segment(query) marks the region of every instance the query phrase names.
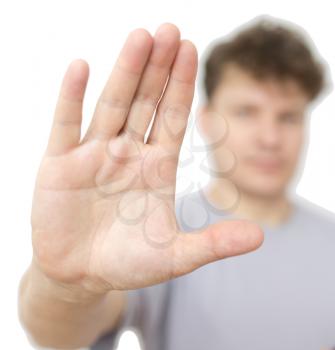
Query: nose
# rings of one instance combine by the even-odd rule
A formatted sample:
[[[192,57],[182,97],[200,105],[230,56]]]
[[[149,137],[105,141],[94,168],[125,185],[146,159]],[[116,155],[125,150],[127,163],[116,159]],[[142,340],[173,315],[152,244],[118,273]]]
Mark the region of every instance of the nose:
[[[271,149],[275,149],[279,148],[281,139],[281,129],[279,124],[274,117],[267,115],[259,122],[257,133],[258,139],[259,144],[264,148]]]

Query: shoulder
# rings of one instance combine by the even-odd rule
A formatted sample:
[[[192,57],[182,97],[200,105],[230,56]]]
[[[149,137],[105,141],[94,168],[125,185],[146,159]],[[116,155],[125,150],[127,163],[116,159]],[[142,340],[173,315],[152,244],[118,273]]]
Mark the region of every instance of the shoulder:
[[[335,213],[312,202],[303,197],[297,196],[295,200],[298,208],[299,208],[300,216],[306,226],[315,227],[319,228],[318,231],[323,232],[328,232],[333,234],[335,239]]]

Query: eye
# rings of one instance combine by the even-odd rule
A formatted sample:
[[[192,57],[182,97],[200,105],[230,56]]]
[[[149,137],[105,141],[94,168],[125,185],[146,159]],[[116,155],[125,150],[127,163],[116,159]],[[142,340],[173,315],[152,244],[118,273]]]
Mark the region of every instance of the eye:
[[[251,112],[250,109],[249,109],[245,107],[241,107],[236,110],[236,115],[239,117],[246,117],[251,116]]]
[[[285,123],[296,123],[300,121],[301,121],[302,117],[299,113],[284,113],[280,118],[281,121]]]

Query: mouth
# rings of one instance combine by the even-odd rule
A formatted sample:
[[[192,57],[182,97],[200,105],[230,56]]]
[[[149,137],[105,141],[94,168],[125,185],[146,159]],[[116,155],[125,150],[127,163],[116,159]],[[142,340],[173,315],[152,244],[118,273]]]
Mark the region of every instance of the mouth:
[[[252,159],[250,162],[251,165],[259,170],[263,172],[270,173],[274,173],[279,171],[282,165],[282,162],[279,160],[272,160],[256,159]]]

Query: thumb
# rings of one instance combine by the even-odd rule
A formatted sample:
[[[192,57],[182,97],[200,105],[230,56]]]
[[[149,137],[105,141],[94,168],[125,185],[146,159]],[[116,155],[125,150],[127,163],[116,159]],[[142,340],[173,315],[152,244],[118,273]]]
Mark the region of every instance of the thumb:
[[[209,226],[203,230],[197,230],[190,233],[184,232],[179,233],[177,238],[174,243],[175,265],[173,273],[174,277],[186,274],[206,264],[225,258],[250,252],[260,247],[264,239],[264,235],[260,227],[256,224],[247,220],[230,220],[216,223]]]

